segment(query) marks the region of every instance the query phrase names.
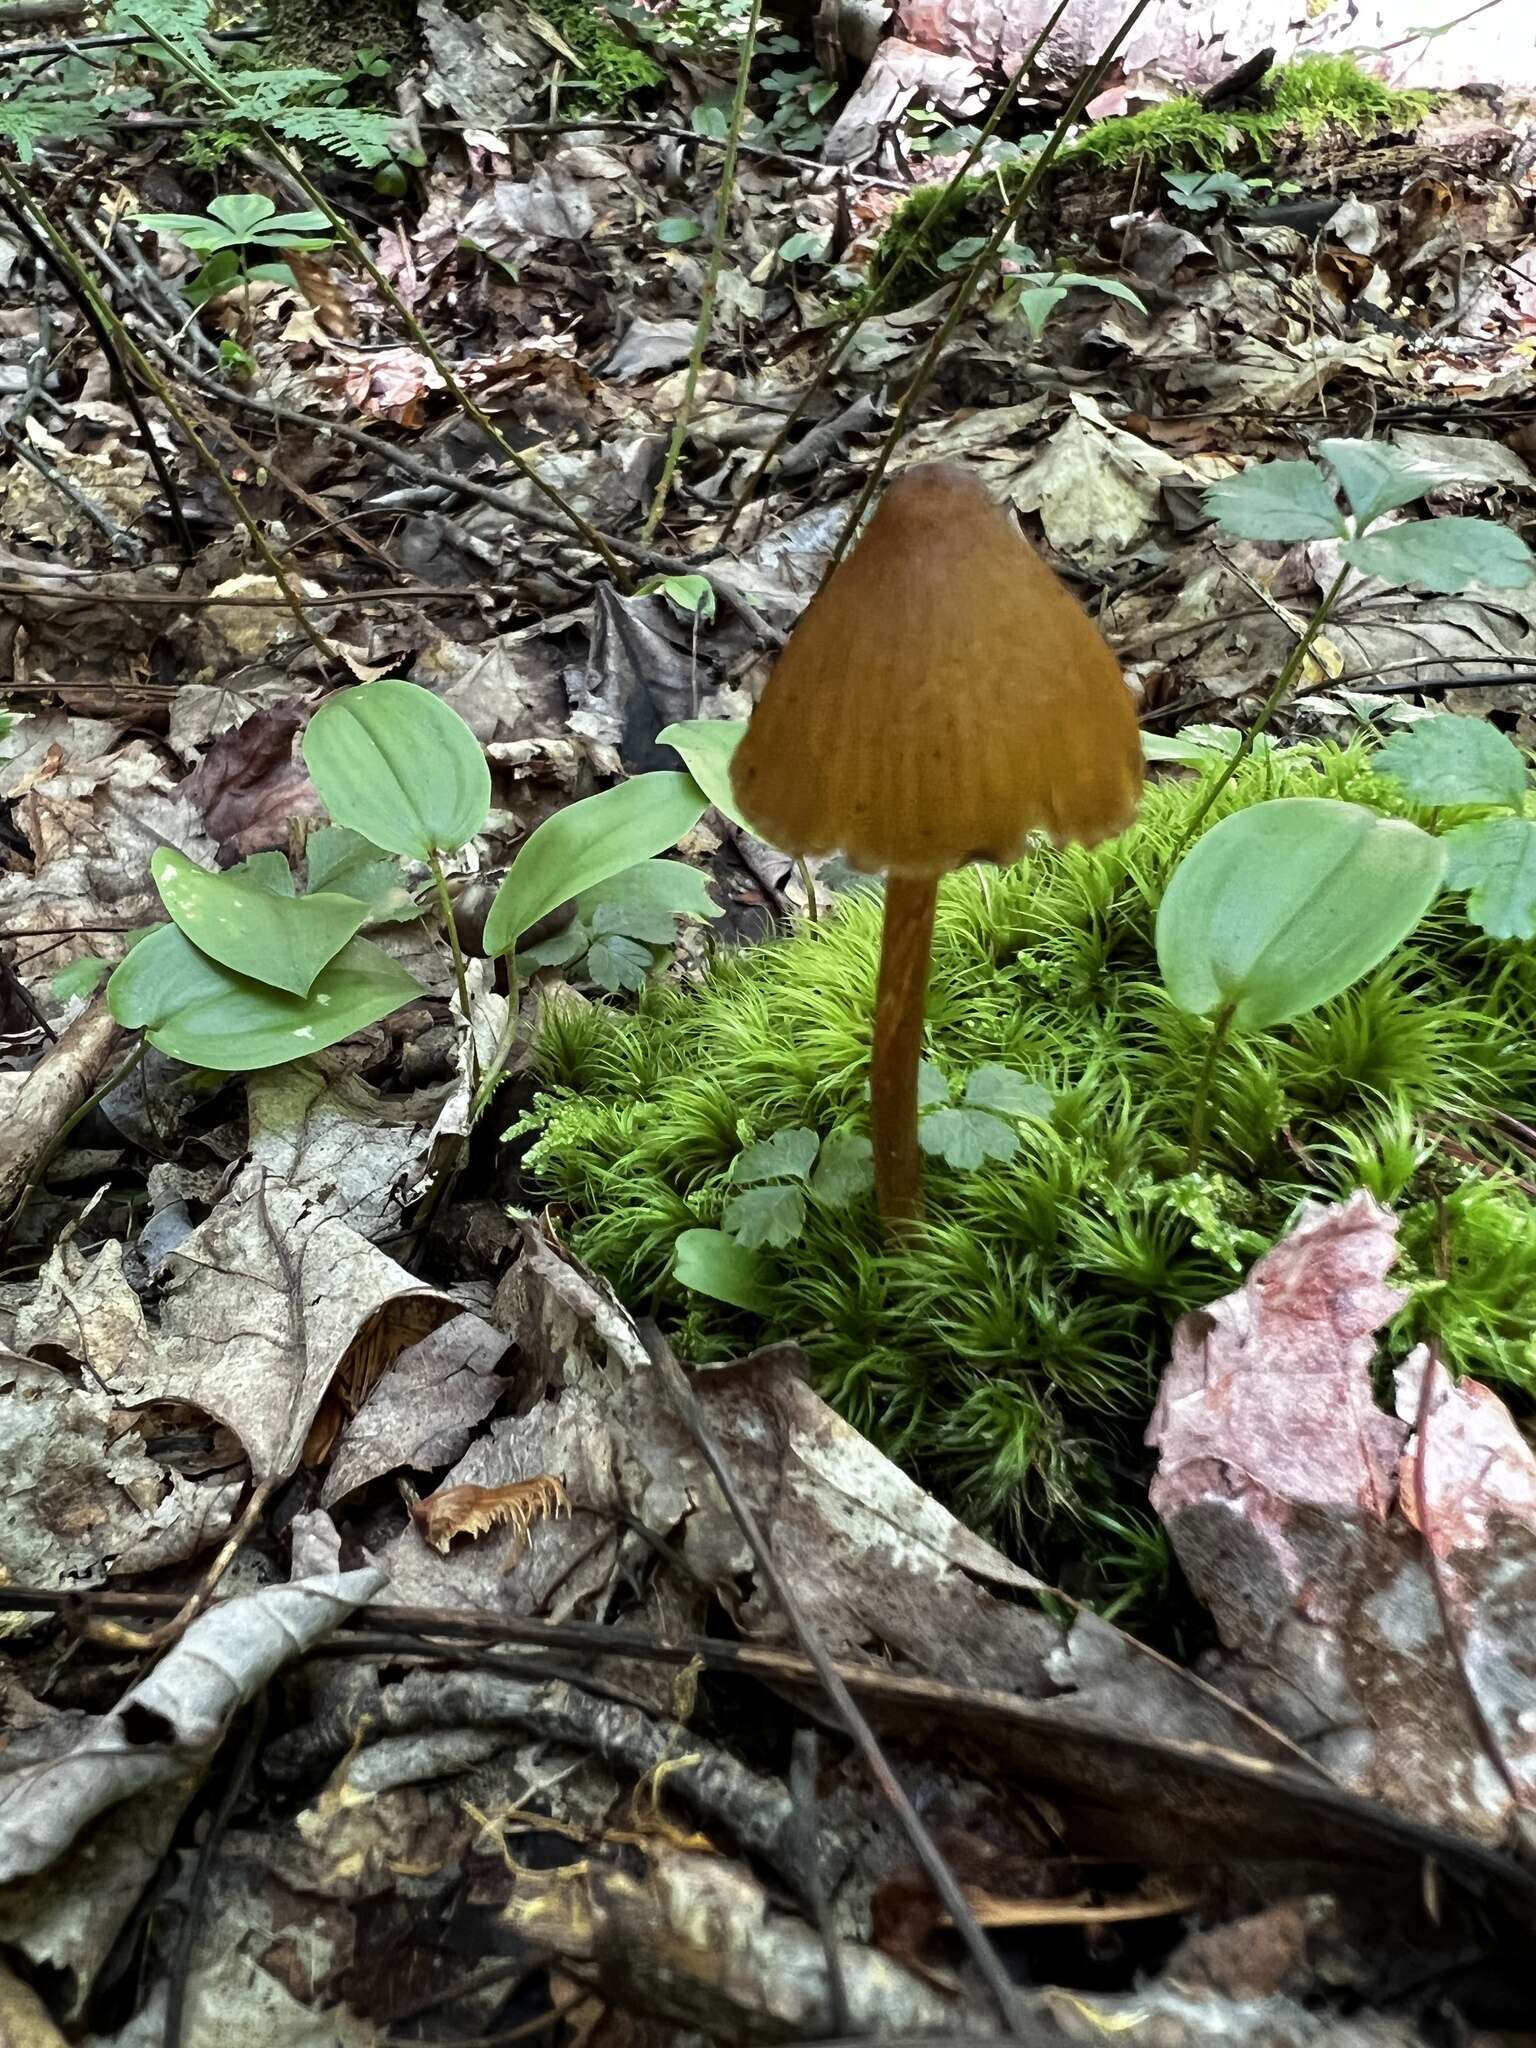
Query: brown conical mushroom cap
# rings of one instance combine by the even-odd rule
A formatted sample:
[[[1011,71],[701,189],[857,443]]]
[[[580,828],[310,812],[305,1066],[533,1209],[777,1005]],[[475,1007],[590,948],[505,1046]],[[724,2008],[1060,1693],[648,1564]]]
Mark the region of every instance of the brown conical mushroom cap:
[[[976,480],[957,465],[943,464],[910,471],[888,489],[862,538],[810,605],[780,656],[732,764],[733,790],[744,813],[769,842],[795,855],[841,852],[862,871],[937,875],[979,857],[1006,863],[1019,857],[1029,833],[1042,830],[1058,844],[1102,841],[1131,823],[1142,785],[1142,755],[1137,720],[1117,662],[1087,614]]]

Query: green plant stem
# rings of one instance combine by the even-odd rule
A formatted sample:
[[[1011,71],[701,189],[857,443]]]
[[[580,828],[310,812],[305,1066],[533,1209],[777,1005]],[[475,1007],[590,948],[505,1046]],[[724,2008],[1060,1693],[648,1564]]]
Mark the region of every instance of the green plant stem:
[[[1236,1004],[1227,1004],[1216,1012],[1198,1080],[1191,1122],[1186,1168],[1192,1172],[1200,1165],[1210,1126],[1213,1089],[1217,1062],[1225,1046]]]
[[[687,437],[699,380],[711,334],[729,224],[741,131],[745,118],[747,94],[761,16],[762,0],[751,0],[750,14],[742,39],[724,154],[720,169],[711,247],[708,256],[698,316],[681,399],[650,510],[642,530],[642,541],[649,544],[659,527]]]
[[[141,16],[132,17],[168,55],[247,122],[314,207],[322,213],[440,377],[456,405],[538,493],[558,511],[581,540],[596,553],[622,590],[630,589],[629,572],[599,532],[509,440],[465,390],[416,317],[375,262],[351,225],[334,209],[322,191],[310,180],[299,159],[264,125],[243,112],[238,101],[215,76],[196,63],[183,48],[172,44]]]
[[[804,856],[797,856],[796,865],[806,898],[808,921],[816,925],[819,921],[819,908],[814,876]]]
[[[894,263],[866,300],[840,327],[814,374],[741,486],[718,536],[718,545],[723,546],[816,394],[838,370],[859,331],[887,305],[910,264],[915,261],[916,241],[898,251]],[[996,100],[986,122],[936,199],[924,227],[930,236],[953,211],[961,188],[1029,76],[1035,59],[1072,1],[1060,0]]]
[[[153,392],[218,486],[278,586],[298,626],[329,670],[335,661],[335,652],[310,618],[287,571],[215,455],[173,395],[167,383],[101,293],[69,245],[1,162],[0,183],[40,227],[80,292],[92,303],[100,319],[114,332],[124,360]]]
[[[1151,0],[1136,0],[1116,31],[1079,83],[1043,149],[1036,156],[992,234],[965,275],[943,319],[925,351],[901,399],[889,429],[827,565],[827,575],[841,562],[875,495],[891,458],[906,432],[917,403],[926,390],[944,352],[981,283],[994,267],[1003,244],[1007,240],[1090,98],[1096,93],[1115,55]]]
[[[469,1083],[472,1091],[478,1091],[481,1079],[467,980],[466,967],[446,878],[439,852],[433,848],[427,856],[440,912],[451,953],[459,1002],[464,1017],[467,1035]]]
[[[1245,728],[1231,757],[1194,810],[1175,849],[1175,862],[1193,841],[1210,810],[1251,753],[1256,738],[1263,733],[1290,690],[1320,632],[1334,613],[1351,570],[1349,563],[1342,566],[1307,623],[1252,724]]]

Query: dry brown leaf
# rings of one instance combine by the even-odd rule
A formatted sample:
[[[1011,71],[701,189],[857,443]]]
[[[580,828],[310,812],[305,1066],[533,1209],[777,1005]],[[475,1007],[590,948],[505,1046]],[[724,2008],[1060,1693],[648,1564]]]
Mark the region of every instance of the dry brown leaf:
[[[412,1505],[411,1512],[427,1544],[445,1554],[456,1536],[478,1537],[504,1525],[515,1528],[524,1545],[534,1522],[571,1509],[562,1481],[546,1473],[496,1488],[466,1483],[452,1486]]]

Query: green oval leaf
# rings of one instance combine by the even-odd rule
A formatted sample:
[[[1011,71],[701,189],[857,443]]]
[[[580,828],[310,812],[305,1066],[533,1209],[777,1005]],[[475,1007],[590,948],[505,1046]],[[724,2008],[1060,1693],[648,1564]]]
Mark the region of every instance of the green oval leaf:
[[[253,1071],[308,1056],[368,1026],[423,992],[414,977],[377,946],[357,937],[320,972],[307,996],[297,996],[237,974],[201,953],[174,924],[149,933],[114,971],[106,991],[112,1015],[127,1028],[143,1028],[152,1046],[192,1066],[227,1072]]]
[[[752,1252],[734,1243],[723,1231],[699,1228],[682,1232],[676,1240],[674,1274],[681,1286],[744,1310],[765,1314],[771,1311],[772,1298],[764,1282],[764,1263]]]
[[[1204,510],[1230,533],[1241,538],[1264,541],[1291,542],[1342,535],[1345,529],[1330,484],[1316,464],[1302,460],[1260,463],[1205,491]]]
[[[491,802],[491,777],[479,742],[461,717],[428,690],[404,681],[383,679],[329,697],[309,720],[302,749],[309,774],[334,820],[389,851],[421,859],[462,846],[484,827]]]
[[[1418,586],[1435,593],[1456,594],[1476,584],[1499,589],[1521,589],[1536,581],[1536,558],[1519,534],[1493,521],[1460,516],[1428,519],[1386,528],[1377,528],[1348,542],[1342,552],[1354,567],[1394,584]]]
[[[161,847],[151,859],[151,871],[163,904],[177,927],[208,957],[257,981],[305,996],[321,971],[353,937],[369,915],[366,905],[342,894],[323,893],[301,897],[277,893],[239,875],[206,871],[176,849]]]
[[[535,829],[518,853],[493,902],[485,930],[485,951],[494,958],[515,946],[522,933],[556,907],[605,880],[677,843],[698,821],[707,805],[704,793],[690,775],[668,772],[646,774],[564,808]]]
[[[1238,1028],[1264,1029],[1306,1012],[1340,993],[1376,965],[1412,931],[1440,888],[1447,860],[1445,845],[1406,821],[1386,819],[1368,808],[1325,798],[1286,798],[1265,802],[1225,819],[1202,837],[1176,871],[1159,908],[1156,926],[1157,955],[1168,996],[1181,1009],[1203,1016],[1230,1007]]]
[[[743,829],[752,830],[735,802],[730,779],[730,763],[746,732],[746,722],[694,719],[671,723],[657,735],[658,743],[672,746],[682,758],[690,775],[703,791],[711,804]]]

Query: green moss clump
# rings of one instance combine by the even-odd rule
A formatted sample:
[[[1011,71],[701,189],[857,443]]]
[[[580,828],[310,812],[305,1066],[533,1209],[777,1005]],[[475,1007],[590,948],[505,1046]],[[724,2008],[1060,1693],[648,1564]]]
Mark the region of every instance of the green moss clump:
[[[602,9],[583,0],[540,0],[538,11],[577,55],[582,66],[581,77],[569,83],[574,101],[604,110],[620,105],[634,95],[662,84],[666,75],[659,64],[625,35]]]
[[[1288,141],[1309,141],[1330,129],[1358,138],[1389,128],[1411,128],[1423,119],[1434,97],[1430,92],[1393,90],[1344,56],[1309,56],[1270,71],[1260,90],[1261,106],[1237,111],[1207,111],[1194,96],[1178,97],[1134,114],[1097,121],[1058,154],[1055,173],[1086,165],[1102,170],[1218,169],[1246,164],[1251,170]],[[909,250],[909,298],[919,297],[937,279],[936,258],[955,241],[978,230],[975,222],[961,226],[968,205],[973,208],[984,194],[1007,196],[1028,169],[1027,164],[1009,164],[991,178],[964,181],[957,206],[934,229],[930,217],[944,187],[921,188],[895,213],[883,237],[871,271],[875,279],[891,270],[900,251]]]
[[[1177,1316],[1234,1288],[1246,1266],[1282,1234],[1300,1197],[1334,1199],[1363,1184],[1402,1217],[1400,1272],[1414,1292],[1385,1347],[1394,1360],[1432,1329],[1450,1366],[1493,1381],[1529,1415],[1536,1395],[1536,1207],[1501,1166],[1469,1163],[1494,1110],[1527,1119],[1536,1084],[1536,949],[1491,941],[1444,899],[1381,970],[1318,1012],[1233,1045],[1218,1068],[1212,1134],[1201,1172],[1187,1171],[1186,1152],[1207,1027],[1172,1008],[1158,984],[1153,918],[1201,783],[1150,789],[1137,828],[1110,847],[1041,854],[1009,871],[968,869],[943,887],[928,1012],[930,1054],[952,1077],[997,1062],[1056,1091],[1055,1120],[1027,1125],[1017,1157],[967,1174],[928,1161],[928,1221],[912,1247],[887,1246],[868,1200],[841,1211],[811,1205],[804,1236],[770,1261],[773,1314],[762,1321],[681,1291],[670,1272],[678,1232],[720,1222],[731,1162],[745,1145],[790,1126],[862,1129],[880,921],[878,903],[856,895],[793,938],[719,956],[702,988],[651,992],[633,1017],[602,1009],[549,1016],[538,1052],[546,1089],[526,1124],[539,1134],[526,1163],[533,1186],[562,1205],[571,1243],[635,1305],[660,1315],[691,1359],[723,1358],[774,1336],[802,1342],[826,1397],[977,1527],[1005,1535],[1049,1571],[1096,1549],[1144,1503],[1143,1431]],[[1296,749],[1244,767],[1211,816],[1275,795],[1331,795],[1401,810],[1364,749]]]

